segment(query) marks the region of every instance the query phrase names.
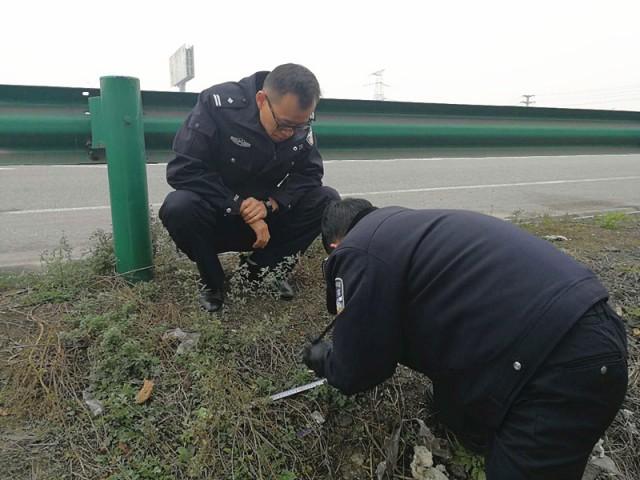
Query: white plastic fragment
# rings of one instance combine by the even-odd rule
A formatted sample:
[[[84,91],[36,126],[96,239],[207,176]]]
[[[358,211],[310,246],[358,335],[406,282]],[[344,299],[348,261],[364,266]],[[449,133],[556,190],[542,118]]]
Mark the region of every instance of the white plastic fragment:
[[[90,390],[91,389],[86,389],[82,392],[83,400],[90,410],[94,417],[102,414],[104,410],[103,406],[100,401],[96,400]]]
[[[178,355],[188,352],[196,347],[201,333],[191,333],[182,331],[180,328],[175,328],[177,329],[170,330],[164,333],[161,339],[165,341],[175,340],[179,340],[180,343],[176,351]]]
[[[566,241],[570,240],[566,237],[561,235],[547,235],[543,236],[543,238],[549,241]]]

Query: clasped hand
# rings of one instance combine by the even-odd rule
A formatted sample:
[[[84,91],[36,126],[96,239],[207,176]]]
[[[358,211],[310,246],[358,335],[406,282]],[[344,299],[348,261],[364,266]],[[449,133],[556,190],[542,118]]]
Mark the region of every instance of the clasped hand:
[[[240,213],[245,223],[247,223],[252,229],[256,236],[256,240],[253,245],[253,248],[264,248],[268,243],[270,239],[270,234],[268,226],[264,219],[267,217],[267,208],[263,202],[252,197],[249,197],[243,201],[240,207]]]

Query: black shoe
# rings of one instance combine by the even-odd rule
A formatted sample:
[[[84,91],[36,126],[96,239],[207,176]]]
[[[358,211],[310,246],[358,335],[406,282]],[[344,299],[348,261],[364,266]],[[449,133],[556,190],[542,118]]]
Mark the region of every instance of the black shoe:
[[[280,295],[280,299],[288,301],[294,299],[294,291],[292,286],[287,279],[276,279],[275,285]]]
[[[204,289],[206,290],[201,291],[199,297],[199,303],[202,309],[210,313],[218,312],[223,306],[224,298],[222,291],[220,290],[213,291],[209,289]]]
[[[262,281],[264,274],[262,267],[261,267],[256,264],[250,259],[250,255],[240,255],[239,266],[241,270],[246,268],[246,280],[251,283],[258,283]]]
[[[251,260],[250,255],[241,257],[240,262],[240,266],[242,269],[245,264],[248,271],[247,279],[251,284],[258,285],[265,281],[268,282],[270,288],[274,287],[278,292],[281,300],[292,300],[294,297],[294,292],[293,288],[287,279],[275,278],[268,273],[268,269],[265,267],[261,267]]]

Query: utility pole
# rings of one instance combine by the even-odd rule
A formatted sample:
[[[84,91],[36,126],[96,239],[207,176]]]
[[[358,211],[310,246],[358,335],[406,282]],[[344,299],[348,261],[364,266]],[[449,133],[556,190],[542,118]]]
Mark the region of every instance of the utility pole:
[[[383,101],[385,100],[384,87],[389,87],[390,85],[384,83],[382,77],[385,69],[382,69],[377,71],[370,74],[370,76],[375,76],[375,82],[365,85],[367,86],[374,85],[374,100]]]
[[[524,97],[524,100],[519,103],[521,103],[528,107],[529,106],[536,103],[536,102],[531,100],[531,99],[536,96],[532,94],[526,94],[521,96]]]

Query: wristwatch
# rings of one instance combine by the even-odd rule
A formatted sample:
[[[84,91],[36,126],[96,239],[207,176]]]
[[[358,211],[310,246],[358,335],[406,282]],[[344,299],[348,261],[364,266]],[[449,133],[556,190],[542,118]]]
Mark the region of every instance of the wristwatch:
[[[267,217],[271,216],[273,213],[274,212],[273,205],[270,200],[263,201],[263,202],[266,208],[267,213]]]

